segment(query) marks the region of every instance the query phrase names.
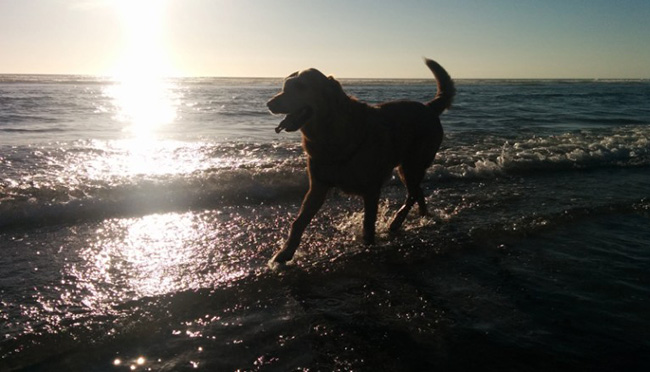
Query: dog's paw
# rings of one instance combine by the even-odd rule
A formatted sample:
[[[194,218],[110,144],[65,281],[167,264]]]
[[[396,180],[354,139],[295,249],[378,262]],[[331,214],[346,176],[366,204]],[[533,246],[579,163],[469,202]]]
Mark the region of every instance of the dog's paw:
[[[296,268],[295,261],[291,260],[284,261],[280,260],[277,260],[275,256],[274,257],[270,259],[267,263],[268,268],[272,271],[275,272],[282,272],[290,270]]]
[[[363,244],[367,246],[375,245],[375,237],[374,235],[372,236],[364,236],[363,239]]]
[[[272,259],[267,262],[267,264],[268,268],[272,271],[280,271],[285,270],[287,265],[284,263],[277,262]]]
[[[282,249],[275,253],[274,255],[269,262],[270,263],[274,263],[280,265],[286,265],[286,263],[292,260],[294,253],[286,249]]]

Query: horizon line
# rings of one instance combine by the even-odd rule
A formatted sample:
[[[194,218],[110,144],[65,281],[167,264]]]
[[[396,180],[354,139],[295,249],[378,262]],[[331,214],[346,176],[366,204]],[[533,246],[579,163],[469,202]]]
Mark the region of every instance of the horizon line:
[[[534,80],[540,81],[545,80],[570,80],[603,81],[614,80],[637,81],[650,80],[650,77],[463,77],[459,78],[451,78],[454,80]],[[170,75],[166,76],[160,76],[161,79],[206,79],[208,78],[219,79],[283,79],[287,76],[228,76],[206,75]],[[95,78],[102,78],[120,80],[118,76],[107,74],[73,73],[20,73],[8,72],[10,73],[1,72],[0,76],[69,76]],[[432,77],[339,77],[333,76],[337,79],[345,80],[436,80]]]

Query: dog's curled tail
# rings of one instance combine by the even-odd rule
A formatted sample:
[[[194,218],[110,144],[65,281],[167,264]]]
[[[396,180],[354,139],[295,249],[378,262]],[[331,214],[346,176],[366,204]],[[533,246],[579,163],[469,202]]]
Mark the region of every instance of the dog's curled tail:
[[[444,110],[450,108],[456,92],[455,86],[453,81],[445,69],[435,61],[425,58],[425,62],[436,78],[437,86],[437,94],[433,100],[427,103],[427,106],[433,109],[436,115],[440,115]]]

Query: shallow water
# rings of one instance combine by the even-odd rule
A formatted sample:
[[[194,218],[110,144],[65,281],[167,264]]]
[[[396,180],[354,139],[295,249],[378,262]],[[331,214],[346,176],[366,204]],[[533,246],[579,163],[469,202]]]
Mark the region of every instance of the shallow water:
[[[147,101],[124,97],[125,88],[112,81],[86,77],[3,76],[0,80],[0,328],[0,370],[435,370],[646,370],[650,365],[649,314],[650,270],[650,140],[650,85],[646,82],[529,81],[459,81],[455,106],[442,117],[446,140],[423,185],[432,217],[409,216],[402,234],[388,235],[387,222],[405,196],[403,188],[394,178],[385,185],[378,224],[379,242],[369,248],[360,243],[361,201],[335,190],[308,229],[294,264],[284,271],[270,271],[265,263],[282,242],[308,185],[298,136],[272,132],[280,119],[267,113],[263,103],[279,88],[280,80],[187,79],[163,82]],[[394,98],[430,100],[435,88],[430,81],[361,81],[343,81],[346,90],[371,103]]]

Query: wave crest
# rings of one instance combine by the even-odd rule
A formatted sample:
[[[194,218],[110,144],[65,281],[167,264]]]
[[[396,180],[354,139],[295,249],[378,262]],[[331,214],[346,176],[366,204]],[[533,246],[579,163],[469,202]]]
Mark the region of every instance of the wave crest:
[[[579,170],[612,167],[650,166],[650,128],[642,126],[629,126],[615,129],[606,134],[583,131],[555,136],[523,138],[515,141],[492,138],[480,144],[448,148],[440,153],[441,165],[433,166],[433,172],[441,177],[464,178],[487,178],[510,174],[518,174],[527,172]]]

